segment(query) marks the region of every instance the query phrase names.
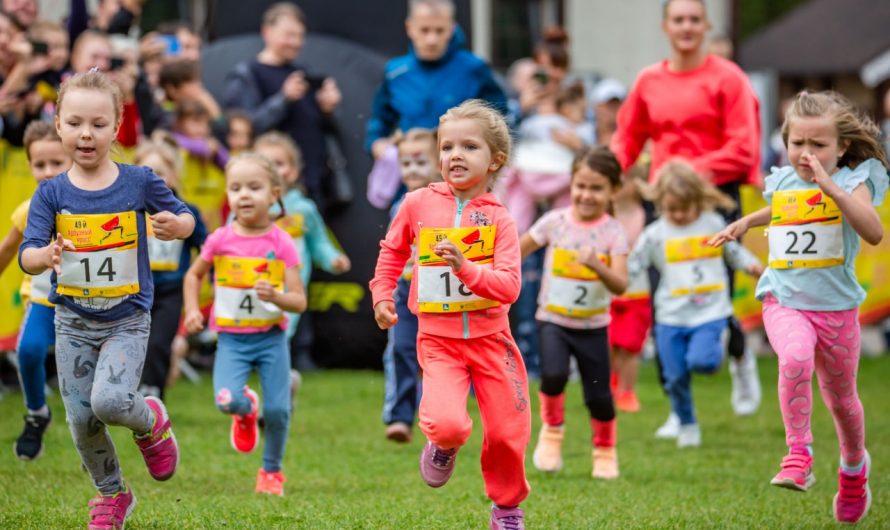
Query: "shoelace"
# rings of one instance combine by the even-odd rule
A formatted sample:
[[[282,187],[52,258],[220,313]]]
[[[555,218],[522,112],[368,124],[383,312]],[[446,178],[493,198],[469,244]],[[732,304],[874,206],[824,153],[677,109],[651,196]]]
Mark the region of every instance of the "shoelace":
[[[522,517],[517,515],[509,515],[497,518],[502,522],[502,526],[506,530],[522,530]]]
[[[445,451],[437,449],[433,450],[432,458],[433,462],[438,466],[443,467],[448,466],[453,458],[455,453],[454,451]]]
[[[850,475],[841,472],[839,482],[839,496],[847,501],[854,501],[862,499],[865,494],[865,485],[867,481],[866,476]]]

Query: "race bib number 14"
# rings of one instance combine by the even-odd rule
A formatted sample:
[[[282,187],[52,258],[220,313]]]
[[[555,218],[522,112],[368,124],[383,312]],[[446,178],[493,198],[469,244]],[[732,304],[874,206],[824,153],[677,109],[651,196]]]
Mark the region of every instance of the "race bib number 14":
[[[57,278],[57,293],[64,295],[86,298],[105,297],[118,297],[139,292],[138,269],[138,231],[135,211],[108,214],[92,214],[84,215],[64,214],[56,215],[57,230],[75,246],[75,250],[62,252],[61,274]]]

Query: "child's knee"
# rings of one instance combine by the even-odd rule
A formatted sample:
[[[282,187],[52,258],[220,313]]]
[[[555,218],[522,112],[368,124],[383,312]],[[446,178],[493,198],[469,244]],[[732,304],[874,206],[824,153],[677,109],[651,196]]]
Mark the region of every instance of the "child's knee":
[[[108,395],[94,396],[92,400],[92,410],[94,415],[103,423],[109,425],[120,425],[126,423],[132,414],[133,409],[135,405],[135,393],[112,392]]]
[[[690,360],[689,368],[692,372],[709,375],[717,372],[720,368],[722,364],[722,356],[718,355],[703,358]]]
[[[447,448],[461,447],[465,444],[471,432],[472,425],[469,420],[448,419],[436,420],[430,420],[421,420],[421,426],[423,431],[431,442],[440,447]]]
[[[290,411],[288,408],[266,407],[263,412],[265,427],[266,431],[286,431],[289,425]]]
[[[217,409],[222,412],[228,414],[233,414],[236,408],[236,396],[229,388],[223,387],[216,392],[215,401]]]
[[[568,381],[569,375],[568,373],[541,373],[541,391],[548,395],[558,395],[563,392]]]
[[[610,394],[605,396],[594,396],[585,400],[585,404],[589,412],[591,417],[600,421],[609,421],[615,418],[615,408]]]

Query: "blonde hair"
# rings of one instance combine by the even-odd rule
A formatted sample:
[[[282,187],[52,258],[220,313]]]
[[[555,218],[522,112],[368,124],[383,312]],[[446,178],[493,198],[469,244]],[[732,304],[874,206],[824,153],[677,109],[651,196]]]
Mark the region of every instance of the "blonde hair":
[[[63,83],[58,93],[55,111],[55,117],[59,118],[64,98],[69,90],[76,89],[87,90],[91,90],[105,93],[110,95],[112,99],[115,115],[115,127],[120,126],[123,109],[123,99],[120,90],[117,85],[109,79],[107,75],[95,69],[93,69],[87,72],[76,74]]]
[[[439,120],[439,128],[449,121],[466,120],[474,120],[482,130],[484,139],[489,147],[492,155],[502,154],[503,158],[498,169],[494,171],[488,185],[489,190],[493,189],[494,182],[500,170],[510,158],[512,143],[509,129],[502,115],[491,105],[480,99],[472,99],[464,102],[458,106],[451,108],[442,115]]]
[[[278,147],[284,150],[287,154],[292,164],[299,171],[303,171],[304,163],[301,149],[297,145],[291,137],[283,133],[276,131],[271,131],[261,135],[254,140],[253,149],[255,150],[263,146]]]
[[[869,117],[858,111],[850,101],[842,95],[834,91],[826,91],[811,93],[802,90],[795,98],[786,113],[781,131],[784,144],[788,146],[790,123],[793,118],[825,117],[831,119],[836,128],[839,146],[847,145],[844,153],[836,165],[854,168],[871,157],[879,160],[885,168],[890,169],[886,153],[881,143],[881,133],[879,128]]]
[[[266,157],[254,151],[245,151],[230,158],[225,167],[226,180],[228,181],[229,172],[234,165],[243,162],[248,162],[253,163],[259,167],[263,173],[267,176],[272,187],[284,191],[284,185],[274,163]],[[277,200],[280,210],[279,218],[286,215],[281,193],[279,193]]]
[[[706,181],[688,163],[678,160],[673,160],[662,166],[657,175],[657,180],[651,192],[651,199],[660,209],[666,196],[671,195],[675,197],[685,206],[694,206],[700,211],[708,211],[716,209],[731,210],[736,209],[736,202],[731,198]]]
[[[45,121],[35,120],[28,124],[25,130],[23,138],[23,143],[27,159],[31,160],[30,148],[33,143],[40,141],[55,141],[61,143],[61,139],[53,125]]]
[[[427,142],[431,147],[431,152],[437,155],[437,134],[435,129],[429,129],[417,127],[410,129],[406,133],[397,132],[393,138],[393,142],[398,148],[402,143]]]
[[[289,17],[299,22],[302,26],[306,27],[306,18],[304,12],[295,4],[288,2],[278,2],[267,8],[262,17],[262,26],[271,26],[277,23],[278,20],[283,17]]]
[[[174,172],[178,176],[182,172],[183,161],[179,151],[179,147],[175,139],[168,132],[161,130],[156,130],[150,138],[139,143],[134,158],[134,163],[139,164],[145,159],[152,155],[156,155],[162,159]]]

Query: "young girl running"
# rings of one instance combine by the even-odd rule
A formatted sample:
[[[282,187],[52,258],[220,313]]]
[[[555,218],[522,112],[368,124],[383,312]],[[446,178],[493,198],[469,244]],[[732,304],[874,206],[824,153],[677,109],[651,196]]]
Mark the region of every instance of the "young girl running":
[[[494,179],[510,155],[510,135],[502,116],[479,100],[471,100],[447,111],[440,119],[438,131],[439,163],[444,181],[407,194],[382,243],[374,278],[370,282],[376,321],[383,330],[398,322],[392,295],[416,239],[417,250],[408,305],[418,317],[419,331],[417,338],[418,359],[424,374],[424,389],[419,411],[419,427],[429,440],[422,451],[419,471],[430,487],[444,486],[453,472],[458,449],[465,443],[473,426],[465,407],[471,383],[475,391],[483,419],[484,440],[481,459],[487,495],[494,503],[490,519],[491,528],[523,528],[523,513],[519,505],[530,489],[525,477],[524,454],[531,430],[527,378],[523,361],[510,333],[507,312],[520,290],[520,253],[517,231],[510,215],[490,192]]]
[[[117,456],[106,425],[121,425],[131,429],[153,479],[166,481],[174,474],[178,461],[178,449],[166,408],[158,398],[141,396],[137,391],[149,333],[153,289],[147,249],[147,211],[156,237],[164,240],[186,238],[192,233],[196,219],[149,168],[113,163],[109,151],[121,122],[121,96],[117,86],[97,70],[72,76],[59,91],[54,124],[73,163],[69,170],[40,184],[33,197],[19,257],[21,269],[32,275],[53,268],[49,301],[55,304],[56,359],[60,388],[75,446],[100,495],[90,502],[91,528],[121,528],[135,506],[135,497],[123,479]]]
[[[183,279],[192,259],[192,252],[199,250],[207,236],[207,231],[196,206],[186,203],[196,220],[195,230],[186,240],[163,241],[149,234],[148,245],[155,295],[151,313],[151,327],[145,364],[142,374],[140,392],[144,395],[153,395],[163,399],[172,359],[174,339],[184,341],[183,337],[177,338],[182,314],[183,296]],[[167,133],[158,130],[152,135],[152,139],[141,142],[135,154],[134,163],[148,167],[158,175],[177,196],[182,162],[175,140]]]
[[[713,211],[716,207],[726,208],[734,206],[734,201],[709,184],[686,163],[675,161],[664,165],[660,173],[652,195],[662,217],[645,229],[638,240],[629,259],[629,274],[636,274],[653,265],[660,271],[661,279],[655,293],[655,341],[665,380],[665,387],[671,402],[671,411],[680,419],[677,447],[698,447],[701,442],[701,433],[695,414],[691,390],[691,372],[714,374],[722,364],[728,317],[732,312],[725,261],[731,267],[758,276],[763,269],[757,258],[738,243],[732,242],[723,250],[710,247],[705,243],[726,226],[721,216]]]
[[[791,165],[777,169],[766,179],[764,197],[770,205],[732,224],[714,238],[714,244],[723,244],[740,238],[748,229],[769,224],[769,267],[758,283],[755,295],[763,301],[764,327],[779,360],[778,392],[789,452],[783,459],[780,472],[772,479],[771,484],[804,492],[814,484],[811,421],[812,405],[812,373],[816,372],[824,402],[834,418],[841,453],[838,491],[833,502],[835,519],[845,523],[856,523],[868,512],[872,497],[867,483],[872,462],[865,448],[864,413],[855,387],[861,343],[858,307],[866,297],[853,269],[860,237],[873,246],[883,238],[883,227],[874,206],[881,204],[888,188],[887,159],[880,143],[880,132],[871,120],[859,115],[849,101],[835,92],[803,93],[798,95],[786,114],[782,130]]]
[[[48,300],[51,283],[51,271],[47,270],[34,277],[26,275],[21,283],[20,294],[26,305],[26,312],[21,325],[17,347],[18,365],[27,412],[24,418],[24,428],[14,445],[14,453],[20,460],[34,460],[42,454],[44,432],[51,421],[51,412],[46,403],[45,392],[46,377],[45,364],[48,348],[54,343],[55,337],[53,323],[55,313],[53,304]],[[61,139],[51,124],[43,121],[34,121],[29,124],[24,133],[24,145],[32,175],[38,183],[56,176],[71,167],[71,159],[62,147]],[[0,275],[4,271],[16,254],[24,236],[30,203],[29,198],[14,210],[12,217],[12,227],[0,246]]]
[[[547,246],[537,317],[541,341],[541,382],[540,397],[542,426],[533,457],[534,464],[539,470],[554,472],[562,468],[561,448],[564,435],[564,392],[570,373],[570,357],[575,356],[581,376],[584,401],[591,417],[593,478],[614,479],[618,477],[615,410],[610,387],[610,360],[608,334],[610,294],[622,294],[627,286],[627,242],[623,228],[608,212],[612,195],[621,183],[621,167],[608,148],[600,146],[581,151],[573,161],[570,188],[571,206],[550,211],[537,221],[520,240],[523,256]]]
[[[290,419],[290,359],[286,338],[287,318],[283,311],[297,313],[306,310],[306,299],[299,271],[300,261],[291,237],[274,222],[269,210],[281,198],[282,184],[273,163],[261,155],[247,151],[235,157],[226,166],[226,186],[228,202],[235,217],[233,222],[214,231],[207,239],[200,254],[187,273],[184,282],[185,324],[188,333],[200,332],[205,326],[199,304],[200,284],[213,266],[215,270],[215,297],[209,326],[219,334],[213,374],[216,405],[220,411],[233,416],[229,440],[236,451],[248,453],[255,449],[259,440],[257,417],[260,406],[258,395],[245,384],[253,368],[258,370],[264,398],[263,411],[266,438],[262,466],[258,472],[255,492],[280,496],[284,494],[282,464]]]

